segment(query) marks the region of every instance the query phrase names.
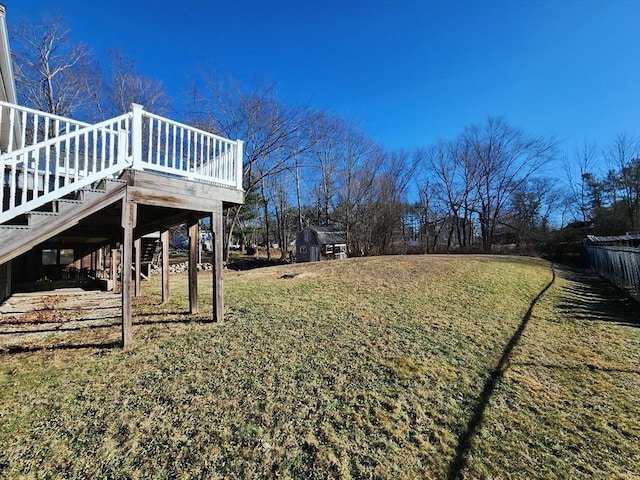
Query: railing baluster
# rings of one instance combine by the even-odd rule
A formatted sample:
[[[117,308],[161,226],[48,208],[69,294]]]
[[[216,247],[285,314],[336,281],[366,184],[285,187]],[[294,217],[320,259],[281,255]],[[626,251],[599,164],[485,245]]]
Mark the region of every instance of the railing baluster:
[[[179,157],[179,169],[184,170],[185,170],[184,149],[184,130],[181,126],[179,129],[180,133]]]
[[[93,131],[87,132],[87,140],[88,144],[86,148],[87,156],[86,168],[85,171],[87,176],[91,175],[92,173],[96,171],[97,153],[96,151],[97,147],[97,131]]]
[[[214,176],[220,177],[220,162],[219,158],[220,150],[220,140],[218,139],[214,139],[213,159],[212,159],[214,171]]]
[[[101,130],[101,153],[100,170],[103,170],[105,167],[105,161],[107,161],[107,165],[108,165],[107,154],[107,145],[109,141],[108,139],[109,139],[112,134],[108,134],[106,130]]]
[[[192,171],[192,167],[191,142],[191,138],[192,136],[190,131],[187,131],[187,163],[188,161],[186,171]]]
[[[157,165],[161,165],[161,139],[162,125],[159,120],[156,123],[157,127],[156,128],[156,163]]]
[[[49,193],[49,189],[50,171],[52,169],[51,160],[51,150],[52,146],[50,147],[45,147],[44,158],[44,162],[45,162],[44,166],[43,189],[43,193],[45,194]],[[45,123],[48,132],[49,127],[48,122],[48,118]]]
[[[228,179],[228,144],[227,142],[223,142],[223,152],[221,156],[222,168],[222,175],[221,175],[224,179]]]
[[[17,170],[16,166],[17,160],[17,155],[16,157],[12,157],[11,161],[10,176],[10,188],[9,209],[14,208],[16,204],[17,188]]]
[[[148,135],[147,152],[148,154],[147,161],[150,165],[152,162],[152,148],[151,150],[152,142],[152,137],[153,119],[149,117],[148,128],[149,133]]]
[[[204,152],[204,139],[202,134],[199,133],[197,134],[198,138],[198,142],[200,149],[200,159],[199,157],[197,164],[199,165],[202,174],[207,174],[204,170],[206,167]]]
[[[27,116],[27,112],[23,111],[21,117],[22,115],[21,123],[24,127],[21,130],[21,147],[25,147],[26,145]]]
[[[53,179],[53,190],[55,191],[59,186],[59,168],[60,158],[62,147],[62,142],[57,141],[56,147],[54,151],[55,153],[53,161],[53,173],[52,171]],[[60,135],[60,126],[61,122],[58,118],[55,122],[55,136],[57,139]]]
[[[211,148],[212,138],[207,136],[206,141],[206,154],[207,170],[206,174],[209,176],[212,176],[212,163],[213,157],[211,153]]]
[[[109,141],[109,146],[108,155],[106,158],[106,168],[112,165],[113,160],[115,156],[115,138],[116,134],[113,132],[117,130],[117,123],[111,126],[113,131],[109,133],[108,137]]]
[[[17,111],[13,108],[9,108],[8,110],[9,122],[9,134],[8,151],[10,152],[14,150],[13,146],[15,126],[15,116],[17,115]]]
[[[82,137],[77,136],[75,137],[74,138],[74,154],[73,181],[75,182],[78,180],[79,176],[78,177],[79,167],[80,145],[80,138]]]
[[[32,129],[33,127],[33,136],[31,144],[32,146],[37,144],[38,143],[39,143],[38,135],[39,129],[39,115],[35,114],[37,115],[34,115]],[[28,157],[26,160],[29,161]]]
[[[168,167],[169,165],[168,159],[169,153],[169,124],[166,122],[164,122],[165,147],[164,158],[164,165]]]
[[[177,136],[177,127],[174,123],[173,127],[172,132],[173,130],[172,139],[172,156],[171,167],[175,168],[176,164],[176,156]]]
[[[84,161],[83,168],[83,176],[85,177],[87,176],[89,171],[88,168],[89,167],[90,151],[89,152],[90,143],[89,132],[85,132],[83,136],[84,137],[83,142]]]
[[[68,182],[69,161],[70,149],[70,141],[68,137],[64,141],[64,150],[62,158],[62,173],[60,177],[57,181],[60,187],[64,187]]]

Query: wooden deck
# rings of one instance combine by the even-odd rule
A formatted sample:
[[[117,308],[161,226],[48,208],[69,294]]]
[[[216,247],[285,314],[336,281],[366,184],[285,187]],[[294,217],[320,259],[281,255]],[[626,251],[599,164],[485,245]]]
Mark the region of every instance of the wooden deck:
[[[0,123],[6,123],[13,130],[15,125],[32,125],[33,135],[21,128],[22,138],[15,141],[10,136],[0,155],[3,171],[0,220],[0,302],[10,295],[12,278],[22,278],[28,271],[37,279],[56,269],[44,266],[43,250],[80,252],[84,255],[94,247],[90,262],[101,263],[106,249],[112,254],[119,252],[117,263],[134,268],[121,268],[122,292],[122,339],[125,346],[131,343],[131,295],[139,293],[141,236],[160,231],[163,263],[162,301],[169,297],[168,270],[169,228],[179,224],[188,225],[190,276],[189,286],[190,312],[198,313],[197,259],[199,235],[199,220],[209,218],[213,236],[213,321],[223,319],[223,213],[228,207],[244,203],[242,184],[242,142],[229,140],[144,111],[140,105],[134,105],[132,112],[96,125],[83,124],[0,101]],[[116,259],[112,256],[110,278],[114,279]],[[46,120],[44,129],[37,126]]]

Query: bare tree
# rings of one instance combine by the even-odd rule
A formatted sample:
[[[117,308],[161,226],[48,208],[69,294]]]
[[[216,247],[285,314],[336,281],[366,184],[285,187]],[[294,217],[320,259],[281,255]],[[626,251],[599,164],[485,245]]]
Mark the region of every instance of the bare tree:
[[[611,171],[606,179],[613,194],[611,205],[615,208],[619,207],[623,211],[629,228],[634,231],[640,223],[640,140],[627,134],[622,133],[617,135],[611,148],[605,150],[604,155]]]
[[[479,208],[478,213],[484,252],[490,252],[496,227],[501,214],[515,192],[535,173],[555,156],[555,141],[541,137],[527,135],[523,132],[508,125],[504,119],[489,117],[484,125],[476,125],[466,128],[462,136],[469,149],[470,157],[476,178],[476,192]]]
[[[447,226],[447,250],[454,244],[463,249],[471,244],[473,231],[471,218],[476,208],[476,200],[474,195],[477,180],[474,169],[475,165],[470,159],[470,146],[460,138],[449,142],[440,141],[435,145],[419,152],[424,157],[427,169],[431,178],[430,196],[436,196],[442,205],[446,205],[446,211],[442,211],[443,217],[435,220]],[[427,191],[423,189],[422,194],[424,200]]]
[[[266,178],[289,168],[291,161],[309,148],[308,144],[300,139],[308,138],[306,132],[312,120],[312,114],[308,108],[296,106],[292,107],[281,102],[278,98],[275,86],[271,84],[257,84],[250,90],[245,90],[235,79],[205,74],[206,87],[203,91],[194,86],[194,110],[190,116],[194,123],[202,129],[231,138],[239,138],[245,140],[244,153],[244,187],[247,194],[262,187]],[[228,211],[229,231],[233,231],[234,227],[238,223],[242,208],[238,207]],[[265,193],[262,200],[267,202],[269,197]],[[227,242],[227,253],[230,237]]]
[[[22,22],[12,32],[12,53],[17,93],[21,103],[41,111],[68,117],[86,105],[88,97],[86,87],[89,82],[88,79],[94,71],[95,61],[84,44],[80,43],[74,44],[69,37],[69,31],[62,16],[33,23]]]
[[[324,114],[320,114],[310,127],[310,140],[313,147],[310,152],[312,164],[317,173],[317,182],[315,186],[316,204],[318,208],[318,214],[317,223],[322,226],[331,224],[330,214],[335,206],[336,196],[336,173],[343,154],[344,125],[341,118]]]
[[[381,167],[384,156],[376,152],[382,152],[365,133],[352,124],[346,123],[341,130],[342,136],[342,149],[341,162],[336,172],[337,178],[336,182],[338,186],[336,201],[340,216],[336,218],[344,227],[348,248],[351,248],[352,227],[354,222],[355,212],[373,183]]]
[[[159,115],[167,115],[172,109],[172,103],[162,83],[156,80],[146,77],[137,71],[135,62],[119,50],[110,50],[108,55],[109,63],[106,71],[103,76],[102,95],[94,101],[96,109],[102,119],[112,118],[130,110],[132,102],[143,105],[145,109]]]
[[[390,253],[393,240],[402,235],[403,219],[407,204],[407,194],[410,183],[413,178],[418,167],[417,157],[411,157],[407,151],[401,150],[386,155],[382,170],[375,180],[373,204],[371,206],[370,220],[371,224],[371,246],[369,253],[380,254]],[[404,248],[404,238],[402,238],[402,248]]]
[[[510,206],[501,220],[502,224],[513,231],[517,251],[524,254],[530,244],[540,244],[545,240],[550,229],[551,217],[560,207],[562,200],[562,194],[556,186],[556,182],[552,179],[547,177],[535,177],[527,179],[513,194]]]
[[[568,191],[568,199],[573,211],[574,219],[578,220],[584,223],[591,219],[592,214],[591,211],[590,191],[587,174],[592,173],[594,168],[597,157],[597,147],[595,142],[585,142],[580,147],[576,146],[574,156],[574,161],[570,162],[566,161],[564,166],[567,179]]]

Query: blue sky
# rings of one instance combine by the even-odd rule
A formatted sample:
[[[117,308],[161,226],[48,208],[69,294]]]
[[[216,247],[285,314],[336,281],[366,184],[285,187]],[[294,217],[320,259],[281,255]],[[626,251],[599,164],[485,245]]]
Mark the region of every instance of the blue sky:
[[[344,1],[332,0],[316,1],[92,0],[5,0],[8,23],[41,18],[46,12],[62,14],[68,21],[73,39],[87,44],[99,58],[111,47],[118,48],[135,60],[141,73],[161,81],[176,100],[189,89],[201,69],[216,69],[246,81],[261,79],[275,82],[284,101],[305,103],[354,118],[375,138],[391,149],[410,149],[457,136],[465,126],[483,121],[489,115],[500,116],[529,133],[557,136],[561,149],[571,155],[577,143],[594,140],[603,148],[618,132],[640,135],[640,0],[578,1]]]

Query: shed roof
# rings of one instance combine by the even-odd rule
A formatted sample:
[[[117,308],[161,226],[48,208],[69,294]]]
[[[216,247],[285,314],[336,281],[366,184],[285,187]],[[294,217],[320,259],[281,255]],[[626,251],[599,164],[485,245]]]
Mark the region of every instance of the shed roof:
[[[605,236],[587,235],[587,240],[592,243],[624,242],[636,241],[640,240],[640,233],[628,233],[624,235],[612,236]]]
[[[346,244],[346,236],[345,232],[339,230],[333,227],[325,226],[309,226],[305,228],[312,230],[316,233],[319,244]]]

